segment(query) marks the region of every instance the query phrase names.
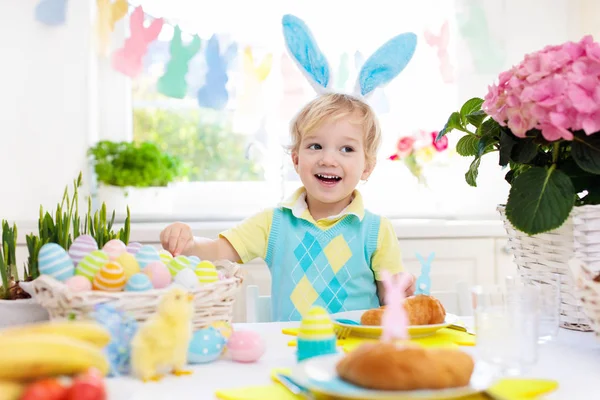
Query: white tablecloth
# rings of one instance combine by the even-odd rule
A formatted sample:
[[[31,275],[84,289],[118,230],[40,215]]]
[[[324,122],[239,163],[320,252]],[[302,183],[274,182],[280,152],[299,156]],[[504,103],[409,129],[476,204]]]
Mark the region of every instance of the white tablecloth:
[[[108,382],[109,400],[146,400],[153,399],[196,400],[215,399],[215,391],[218,389],[270,384],[270,372],[273,368],[290,367],[296,364],[295,347],[290,347],[286,344],[294,338],[281,334],[282,327],[296,327],[299,323],[265,323],[261,324],[235,324],[235,330],[251,330],[261,333],[267,344],[266,352],[257,363],[243,364],[221,359],[210,364],[190,366],[194,371],[193,375],[178,377],[168,376],[159,382],[143,383],[128,377],[110,378]],[[546,398],[571,400],[584,399],[600,399],[600,341],[591,333],[585,333],[560,329],[558,337],[555,341],[540,346],[539,362],[526,375],[531,377],[553,379],[559,382],[559,390]],[[474,348],[465,347],[468,352]]]

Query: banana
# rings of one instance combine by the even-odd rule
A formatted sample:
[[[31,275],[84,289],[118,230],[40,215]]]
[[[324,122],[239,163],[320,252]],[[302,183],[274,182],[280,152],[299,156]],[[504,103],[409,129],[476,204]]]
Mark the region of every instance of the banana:
[[[70,337],[52,334],[35,333],[37,334],[26,333],[18,336],[9,335],[0,339],[0,380],[17,381],[26,381],[37,378],[64,375],[72,376],[85,371],[91,367],[95,367],[105,376],[109,370],[109,364],[107,359],[100,348],[88,342]]]
[[[0,381],[0,400],[18,400],[21,396],[25,389],[25,385],[21,383],[11,382],[6,382]]]
[[[85,341],[101,348],[105,347],[109,343],[111,339],[110,333],[98,323],[91,321],[78,321],[58,320],[11,327],[0,330],[0,338],[7,336],[20,336],[26,334],[48,334],[61,335]]]

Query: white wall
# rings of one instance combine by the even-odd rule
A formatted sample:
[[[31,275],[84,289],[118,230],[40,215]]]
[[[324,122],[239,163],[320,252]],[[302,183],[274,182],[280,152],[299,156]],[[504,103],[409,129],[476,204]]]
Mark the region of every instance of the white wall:
[[[98,61],[90,45],[95,4],[93,0],[69,1],[68,24],[60,27],[47,27],[34,20],[34,9],[39,0],[0,0],[0,51],[2,55],[0,67],[0,217],[12,220],[31,220],[35,218],[40,204],[53,207],[60,198],[64,189],[81,170],[87,172],[85,150],[99,137],[120,137],[130,124],[130,112],[126,107],[127,79],[111,71],[105,60]],[[494,22],[494,30],[505,37],[511,63],[517,62],[525,52],[532,51],[548,43],[555,43],[570,39],[577,39],[585,32],[597,33],[600,28],[600,7],[598,0],[485,0],[488,5],[503,4],[505,18]],[[475,80],[471,75],[470,84],[462,87],[459,97],[463,100],[475,95],[482,96],[482,92],[495,77],[482,76]],[[105,84],[107,80],[113,80],[109,86]]]

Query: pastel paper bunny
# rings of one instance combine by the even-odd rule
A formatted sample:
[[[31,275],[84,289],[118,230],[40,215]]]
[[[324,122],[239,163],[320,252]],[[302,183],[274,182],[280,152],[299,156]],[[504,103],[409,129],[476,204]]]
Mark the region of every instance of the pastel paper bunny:
[[[107,56],[109,51],[111,35],[114,30],[116,22],[125,17],[129,8],[128,0],[116,0],[112,3],[111,0],[96,0],[97,6],[96,37],[97,45],[102,56]]]
[[[63,25],[66,19],[67,4],[67,0],[41,0],[37,5],[35,9],[35,14],[36,20],[44,24],[52,26]]]
[[[181,35],[182,33],[178,25],[174,29],[173,38],[170,45],[170,50],[171,58],[166,66],[164,75],[157,81],[157,90],[164,95],[175,98],[184,98],[187,90],[186,76],[188,71],[188,63],[200,49],[201,43],[200,39],[198,35],[194,35],[191,43],[187,46],[183,46]]]
[[[118,71],[130,77],[135,77],[141,73],[143,69],[143,58],[146,53],[150,43],[156,40],[162,29],[164,22],[162,18],[156,19],[151,22],[148,28],[144,28],[144,12],[142,6],[138,6],[131,15],[130,20],[130,26],[131,36],[124,42],[124,47],[118,50],[113,54],[112,59],[113,68]]]
[[[431,280],[430,276],[431,266],[433,260],[436,254],[432,252],[428,257],[426,261],[419,253],[415,253],[417,258],[421,264],[421,273],[416,282],[416,290],[415,294],[420,294],[429,295],[431,290]]]
[[[220,54],[220,46],[217,36],[213,35],[209,40],[205,53],[207,70],[205,84],[198,91],[197,96],[198,102],[201,107],[216,109],[223,109],[226,105],[228,101],[228,94],[226,86],[228,81],[227,70],[231,61],[237,52],[237,45],[234,43],[230,45],[224,54]]]
[[[454,81],[454,69],[451,64],[448,50],[449,38],[449,28],[448,21],[445,21],[440,30],[440,34],[436,35],[425,29],[424,35],[427,43],[432,47],[437,47],[437,54],[439,61],[440,74],[441,74],[443,82],[450,83]]]
[[[410,274],[399,274],[392,276],[386,269],[382,273],[382,277],[385,290],[385,309],[382,318],[382,334],[381,339],[384,341],[392,341],[398,339],[405,340],[409,338],[408,331],[409,320],[404,306],[405,292],[410,283],[411,278]]]
[[[353,94],[358,97],[368,97],[377,88],[383,87],[396,77],[406,66],[412,58],[417,45],[417,36],[411,32],[407,32],[394,37],[378,48],[364,63],[360,69],[356,82]],[[326,58],[319,48],[316,41],[304,21],[295,16],[288,14],[283,16],[282,21],[285,43],[290,55],[317,93],[326,93],[332,90],[333,84],[331,69]]]

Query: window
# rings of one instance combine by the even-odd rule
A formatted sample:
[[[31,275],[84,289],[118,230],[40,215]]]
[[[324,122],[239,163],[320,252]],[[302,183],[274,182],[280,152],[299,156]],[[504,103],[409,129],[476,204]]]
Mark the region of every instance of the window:
[[[292,13],[304,19],[328,59],[339,89],[350,92],[358,73],[356,59],[367,57],[388,39],[401,32],[412,31],[418,35],[417,51],[407,68],[383,90],[379,89],[370,100],[382,123],[383,140],[377,167],[369,181],[360,186],[369,208],[393,218],[442,217],[495,215],[495,205],[505,199],[508,187],[502,179],[503,175],[492,159],[483,161],[479,175],[479,188],[470,188],[463,179],[470,161],[448,151],[423,168],[430,187],[422,186],[402,163],[389,160],[399,138],[421,130],[428,132],[441,129],[450,113],[470,97],[485,95],[485,89],[503,69],[522,58],[522,51],[510,61],[505,30],[506,3],[513,0],[479,2],[436,0],[391,3],[386,0],[369,0],[368,6],[340,1],[291,0],[285,1],[256,0],[252,2],[229,0],[208,3],[182,0],[137,0],[148,14],[168,20],[158,39],[150,45],[142,76],[132,81],[133,140],[152,140],[168,151],[182,157],[187,168],[185,181],[174,186],[178,198],[177,211],[189,218],[242,218],[285,197],[300,184],[283,149],[289,140],[288,126],[293,114],[315,94],[285,52],[281,26],[282,14]],[[180,26],[185,45],[191,40],[191,33],[197,33],[202,41],[201,50],[190,60],[185,99],[176,99],[161,95],[156,86],[170,58],[169,49],[174,23]],[[213,34],[217,35],[222,53],[232,44],[237,46],[237,55],[227,66],[227,91],[229,98],[224,108],[216,110],[198,105],[197,92],[207,83],[206,45]],[[452,80],[443,81],[437,47],[427,42],[424,31],[439,35],[444,21],[449,25],[448,62],[452,69]],[[269,75],[259,85],[248,80],[244,58],[250,48],[255,66],[271,55],[272,63]],[[545,25],[547,32],[556,32],[556,23],[562,17],[559,10]],[[548,41],[528,39],[533,50]],[[450,135],[450,149],[460,136]]]

